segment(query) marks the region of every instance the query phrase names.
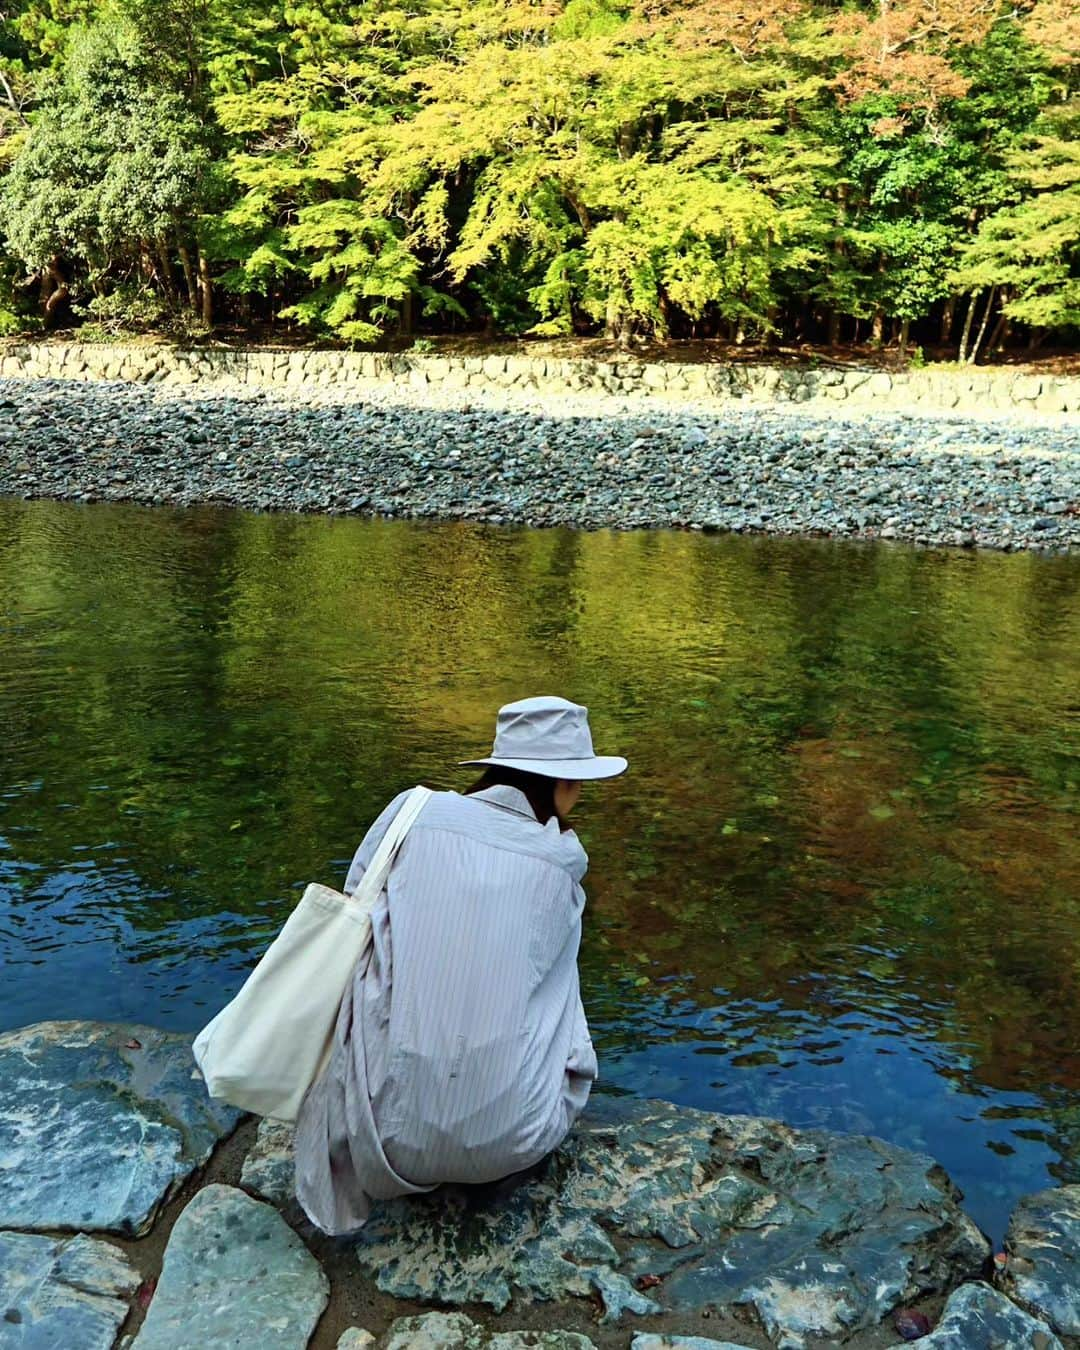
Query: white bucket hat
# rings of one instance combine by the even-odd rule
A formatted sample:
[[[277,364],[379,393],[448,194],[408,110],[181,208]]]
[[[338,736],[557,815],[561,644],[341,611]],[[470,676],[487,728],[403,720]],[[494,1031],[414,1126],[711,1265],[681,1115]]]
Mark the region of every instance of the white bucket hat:
[[[598,756],[594,754],[586,708],[558,697],[532,697],[503,706],[499,711],[493,751],[490,757],[459,761],[461,765],[500,766],[558,779],[575,780],[596,780],[615,776],[627,770],[627,759],[616,756]]]

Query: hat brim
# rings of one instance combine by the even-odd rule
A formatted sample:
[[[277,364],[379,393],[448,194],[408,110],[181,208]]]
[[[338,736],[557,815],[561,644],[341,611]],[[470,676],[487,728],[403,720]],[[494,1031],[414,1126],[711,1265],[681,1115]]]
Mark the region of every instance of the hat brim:
[[[555,760],[514,759],[491,757],[459,761],[459,766],[486,766],[503,767],[536,774],[541,776],[572,781],[598,780],[617,776],[626,771],[628,764],[626,758],[614,756],[598,756],[585,759]]]

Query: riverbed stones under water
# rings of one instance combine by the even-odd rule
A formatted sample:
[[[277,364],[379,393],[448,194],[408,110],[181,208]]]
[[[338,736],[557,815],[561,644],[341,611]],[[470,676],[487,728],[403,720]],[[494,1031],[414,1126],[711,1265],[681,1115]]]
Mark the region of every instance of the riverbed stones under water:
[[[0,495],[184,505],[212,502],[250,508],[584,527],[662,527],[892,539],[928,544],[1060,550],[1080,543],[1080,418],[1070,417],[972,420],[945,415],[841,414],[830,408],[786,405],[698,409],[637,399],[592,397],[525,405],[443,391],[417,399],[393,386],[356,394],[227,394],[103,382],[0,380]]]
[[[117,1026],[88,1022],[51,1022],[0,1035],[0,1229],[110,1231],[131,1235],[147,1231],[160,1204],[196,1167],[205,1162],[217,1142],[232,1130],[241,1113],[208,1099],[193,1060],[188,1037],[141,1026]]]

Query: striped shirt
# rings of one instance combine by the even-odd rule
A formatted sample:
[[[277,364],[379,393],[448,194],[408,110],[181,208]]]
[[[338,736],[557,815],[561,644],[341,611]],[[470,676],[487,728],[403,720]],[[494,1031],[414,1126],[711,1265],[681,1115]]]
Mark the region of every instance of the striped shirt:
[[[587,856],[573,831],[562,832],[555,818],[541,826],[523,792],[497,785],[476,794],[437,793],[426,803],[400,850],[386,887],[372,910],[373,942],[342,1002],[330,1066],[306,1099],[297,1124],[296,1192],[308,1216],[327,1233],[344,1233],[362,1225],[372,1200],[431,1189],[443,1182],[488,1182],[529,1167],[559,1144],[584,1106],[597,1066],[580,998],[577,964]],[[407,793],[392,801],[368,832],[349,869],[345,890],[353,891]]]

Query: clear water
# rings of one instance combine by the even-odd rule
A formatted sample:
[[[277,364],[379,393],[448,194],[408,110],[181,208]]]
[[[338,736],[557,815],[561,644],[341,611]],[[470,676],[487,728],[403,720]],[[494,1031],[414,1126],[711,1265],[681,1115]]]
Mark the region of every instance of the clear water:
[[[309,879],[338,884],[360,835],[388,797],[406,785],[465,786],[455,760],[488,746],[497,705],[530,692],[560,692],[590,705],[597,748],[631,758],[626,778],[587,789],[575,820],[592,859],[582,964],[584,996],[601,1059],[602,1089],[877,1134],[936,1156],[966,1192],[969,1213],[997,1237],[1017,1195],[1080,1173],[1080,559],[944,552],[808,541],[524,530],[0,501],[0,1019],[7,1027],[47,1018],[118,1018],[194,1030],[232,994]]]

